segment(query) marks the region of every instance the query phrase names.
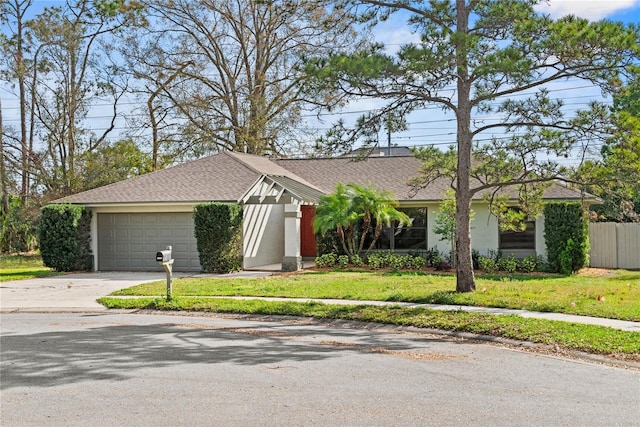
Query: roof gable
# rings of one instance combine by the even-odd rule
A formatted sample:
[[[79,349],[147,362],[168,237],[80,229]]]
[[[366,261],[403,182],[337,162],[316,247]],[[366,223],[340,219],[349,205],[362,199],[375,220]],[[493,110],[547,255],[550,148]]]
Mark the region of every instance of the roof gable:
[[[419,172],[420,161],[412,156],[384,157],[372,157],[357,161],[349,158],[315,159],[287,159],[273,160],[259,156],[240,153],[223,152],[218,154],[87,191],[54,201],[54,203],[72,203],[90,205],[125,204],[200,203],[210,201],[236,202],[243,198],[262,176],[266,176],[277,185],[308,201],[317,199],[319,195],[333,192],[338,182],[371,185],[382,190],[392,191],[397,201],[410,200],[439,201],[450,186],[446,179],[439,180],[413,193],[407,182]],[[582,197],[579,192],[555,183],[545,194],[546,199],[578,199]]]

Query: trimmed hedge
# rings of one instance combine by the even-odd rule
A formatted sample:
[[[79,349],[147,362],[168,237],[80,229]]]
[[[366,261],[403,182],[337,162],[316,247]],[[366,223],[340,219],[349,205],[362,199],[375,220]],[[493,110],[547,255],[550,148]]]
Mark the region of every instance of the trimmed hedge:
[[[588,265],[589,240],[588,235],[588,219],[582,206],[579,202],[567,202],[565,203],[549,203],[545,205],[544,210],[545,222],[544,233],[547,249],[547,257],[551,271],[564,273],[568,275]]]
[[[207,203],[198,205],[194,209],[193,218],[201,268],[205,272],[226,273],[240,270],[242,266],[242,227],[243,211],[241,206],[237,204],[219,203]]]
[[[38,233],[41,255],[44,265],[59,271],[93,270],[93,258],[90,247],[90,228],[92,212],[84,206],[55,204],[46,206],[42,209],[38,227]]]

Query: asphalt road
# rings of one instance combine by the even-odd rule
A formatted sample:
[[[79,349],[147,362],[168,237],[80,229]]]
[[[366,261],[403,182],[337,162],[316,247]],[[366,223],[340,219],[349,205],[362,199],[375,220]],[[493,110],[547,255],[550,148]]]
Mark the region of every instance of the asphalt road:
[[[448,338],[385,328],[358,328],[301,321],[293,322],[221,318],[223,317],[102,313],[5,313],[1,314],[0,419],[1,426],[250,426],[588,426],[638,426],[640,422],[640,372]]]

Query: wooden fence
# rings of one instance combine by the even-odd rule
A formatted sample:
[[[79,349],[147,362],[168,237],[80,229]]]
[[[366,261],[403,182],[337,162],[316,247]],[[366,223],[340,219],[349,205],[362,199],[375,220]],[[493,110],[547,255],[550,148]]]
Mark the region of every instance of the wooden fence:
[[[596,267],[609,268],[640,269],[640,223],[589,223],[590,252],[590,267]]]

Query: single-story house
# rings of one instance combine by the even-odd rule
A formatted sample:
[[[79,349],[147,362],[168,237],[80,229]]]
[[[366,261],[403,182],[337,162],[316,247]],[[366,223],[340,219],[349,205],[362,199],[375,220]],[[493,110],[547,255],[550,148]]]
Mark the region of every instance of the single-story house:
[[[419,160],[412,156],[378,156],[359,161],[348,158],[318,159],[274,159],[232,152],[223,152],[218,154],[66,197],[54,202],[84,205],[92,210],[91,241],[95,269],[101,271],[153,271],[159,268],[154,256],[156,252],[172,245],[175,271],[200,271],[200,265],[196,244],[192,214],[195,205],[211,201],[240,203],[244,208],[243,241],[244,269],[280,263],[285,271],[300,268],[302,258],[316,256],[315,237],[311,225],[320,197],[333,191],[338,182],[368,185],[393,192],[402,209],[413,218],[413,225],[386,229],[377,247],[398,252],[424,250],[435,247],[444,252],[449,250],[448,244],[433,232],[438,206],[448,187],[446,181],[439,181],[413,194],[406,182],[418,172]],[[500,233],[497,220],[489,211],[488,204],[479,198],[473,203],[472,246],[482,254],[497,250],[522,256],[528,254],[545,255],[544,218],[539,217],[529,223],[526,231],[518,233]],[[545,199],[555,201],[584,200],[583,194],[556,183],[545,192]]]

